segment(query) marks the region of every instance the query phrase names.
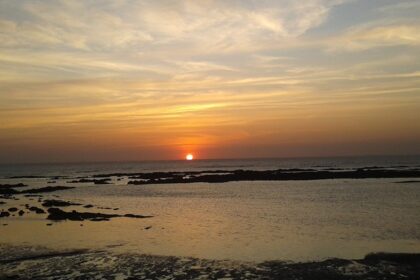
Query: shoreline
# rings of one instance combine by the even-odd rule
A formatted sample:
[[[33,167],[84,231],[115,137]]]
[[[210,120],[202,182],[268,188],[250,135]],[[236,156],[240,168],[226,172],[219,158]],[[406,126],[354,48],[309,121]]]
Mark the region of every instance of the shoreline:
[[[305,280],[320,279],[417,279],[420,275],[420,253],[405,254],[391,253],[374,253],[366,255],[363,259],[352,260],[344,259],[331,259],[309,262],[288,262],[276,260],[261,262],[247,262],[227,260],[214,260],[183,257],[115,253],[110,250],[102,250],[92,251],[83,249],[63,251],[55,251],[42,248],[0,245],[1,252],[0,259],[0,279],[32,279],[36,278],[49,279],[89,279],[97,277],[104,279],[241,279],[300,279]]]

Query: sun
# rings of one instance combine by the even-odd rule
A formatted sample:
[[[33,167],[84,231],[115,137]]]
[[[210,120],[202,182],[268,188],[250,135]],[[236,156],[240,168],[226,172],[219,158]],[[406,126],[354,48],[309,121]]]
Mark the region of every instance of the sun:
[[[187,154],[186,156],[186,160],[190,160],[189,161],[194,159],[194,156],[191,154]]]

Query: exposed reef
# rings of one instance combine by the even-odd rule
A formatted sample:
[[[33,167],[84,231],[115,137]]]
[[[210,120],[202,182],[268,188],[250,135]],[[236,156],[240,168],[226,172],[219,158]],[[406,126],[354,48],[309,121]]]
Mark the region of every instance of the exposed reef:
[[[49,215],[48,215],[47,219],[57,221],[62,220],[81,221],[85,220],[98,221],[107,221],[112,218],[120,217],[135,218],[150,218],[153,216],[148,216],[129,214],[122,215],[116,214],[93,213],[89,212],[78,212],[74,210],[70,212],[64,211],[58,208],[49,208],[48,211]]]
[[[16,184],[0,184],[0,189],[5,188],[14,188],[24,187],[28,186],[22,183],[18,183]]]
[[[61,190],[65,190],[72,189],[75,187],[61,186],[48,186],[46,187],[38,188],[21,191],[20,193],[46,193],[53,192]]]
[[[75,187],[61,186],[48,186],[46,187],[36,188],[25,190],[20,191],[16,190],[13,188],[0,188],[0,194],[10,196],[10,195],[23,194],[29,194],[46,193],[53,192],[61,190],[73,189]],[[24,195],[29,197],[31,195]]]
[[[355,170],[323,171],[308,169],[283,169],[263,171],[241,170],[227,171],[229,170],[182,172],[157,172],[147,173],[113,174],[115,176],[128,176],[130,180],[128,184],[138,185],[153,184],[197,183],[205,182],[206,183],[221,183],[233,181],[275,181],[298,180],[344,179],[356,179],[379,178],[420,178],[420,170],[416,169],[406,170],[402,170],[382,169],[378,167],[372,168],[362,168]]]
[[[66,183],[86,183],[103,184],[110,184],[110,178],[97,179],[93,179],[81,178],[83,179],[69,181]]]
[[[42,206],[47,207],[58,207],[75,206],[80,205],[82,204],[70,202],[70,201],[55,200],[49,199],[51,200],[44,200],[42,204]]]

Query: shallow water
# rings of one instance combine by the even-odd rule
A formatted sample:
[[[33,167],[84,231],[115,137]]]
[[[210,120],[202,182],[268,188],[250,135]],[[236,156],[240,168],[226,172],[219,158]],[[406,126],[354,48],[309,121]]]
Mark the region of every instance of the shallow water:
[[[420,252],[420,222],[418,215],[420,208],[420,183],[405,184],[395,183],[401,179],[377,179],[257,182],[233,182],[218,184],[209,183],[126,186],[126,179],[117,182],[114,177],[112,185],[71,184],[77,188],[44,195],[44,199],[58,194],[61,199],[104,207],[119,208],[119,211],[77,208],[66,208],[93,212],[142,214],[155,216],[148,219],[115,218],[107,222],[58,222],[46,227],[45,216],[32,214],[21,217],[2,218],[1,222],[9,225],[0,227],[1,243],[17,245],[40,245],[55,249],[72,248],[109,248],[121,252],[133,252],[163,255],[188,256],[213,259],[227,259],[260,261],[272,259],[300,261],[325,259],[330,257],[359,258],[370,252],[378,251],[397,252]],[[0,181],[28,182],[33,187],[45,185],[47,179],[4,179]],[[17,205],[28,203],[26,197],[18,201],[8,201],[7,207],[1,204],[0,208],[6,208],[13,203]],[[56,185],[65,185],[66,179],[57,180]],[[29,201],[31,205],[36,205],[36,199]]]

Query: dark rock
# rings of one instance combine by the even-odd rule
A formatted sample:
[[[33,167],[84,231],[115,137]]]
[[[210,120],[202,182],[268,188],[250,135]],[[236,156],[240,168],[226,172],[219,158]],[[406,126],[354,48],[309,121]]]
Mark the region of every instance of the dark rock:
[[[24,215],[25,211],[21,210],[18,212],[19,216],[20,216]]]
[[[410,264],[420,264],[420,254],[410,253],[372,253],[365,256],[364,261],[372,263],[377,263],[381,261],[385,261],[397,263]]]
[[[18,208],[14,207],[12,207],[7,210],[10,212],[14,212],[18,211]]]
[[[152,228],[152,226],[148,226],[143,229],[148,230]]]
[[[48,215],[47,219],[52,220],[67,220],[78,221],[82,221],[86,219],[91,220],[103,219],[107,219],[111,218],[118,217],[118,215],[107,214],[97,213],[82,212],[78,212],[74,210],[71,212],[67,212],[62,210],[58,208],[49,208],[48,211],[49,215]]]
[[[20,187],[24,187],[28,186],[22,183],[17,183],[19,184],[0,184],[0,189],[3,188],[16,188]]]
[[[47,213],[41,208],[39,208],[35,206],[33,206],[29,208],[29,210],[38,214],[42,214]]]
[[[95,207],[93,205],[89,204],[82,207],[86,208],[90,208]]]
[[[8,178],[15,179],[32,179],[41,178],[45,178],[44,176],[32,175],[25,175],[21,176],[12,176]]]
[[[56,191],[63,190],[73,189],[75,187],[59,186],[48,186],[46,187],[34,189],[31,189],[20,192],[23,193],[43,193],[52,192]]]
[[[0,193],[1,195],[5,195],[9,196],[15,194],[19,194],[20,192],[12,188],[0,188]],[[5,198],[4,196],[3,198]]]
[[[0,214],[0,218],[3,217],[9,217],[10,215],[10,213],[6,211],[1,211]]]
[[[80,205],[82,204],[70,202],[69,201],[55,200],[45,200],[42,204],[42,206],[47,207],[64,207],[74,205]]]
[[[124,217],[133,218],[149,218],[153,216],[136,215],[134,214],[125,214]]]
[[[81,221],[85,220],[98,221],[106,221],[110,219],[111,218],[119,217],[140,218],[148,218],[152,216],[145,216],[129,214],[122,216],[124,215],[112,214],[97,213],[83,212],[78,212],[74,210],[71,212],[67,212],[62,210],[58,208],[49,208],[48,211],[49,215],[48,215],[47,219],[52,220],[64,220]]]
[[[416,169],[408,169],[394,170],[378,167],[370,167],[368,168],[361,168],[354,170],[343,170],[335,171],[308,169],[283,169],[262,171],[244,170],[233,170],[202,171],[180,172],[165,172],[108,174],[110,176],[124,175],[132,179],[128,184],[136,185],[155,184],[195,183],[201,182],[212,183],[221,183],[233,181],[276,181],[299,180],[345,179],[385,178],[420,178],[420,170]]]
[[[110,178],[96,179],[91,179],[81,178],[83,179],[69,181],[68,183],[86,183],[103,184],[110,184]]]

